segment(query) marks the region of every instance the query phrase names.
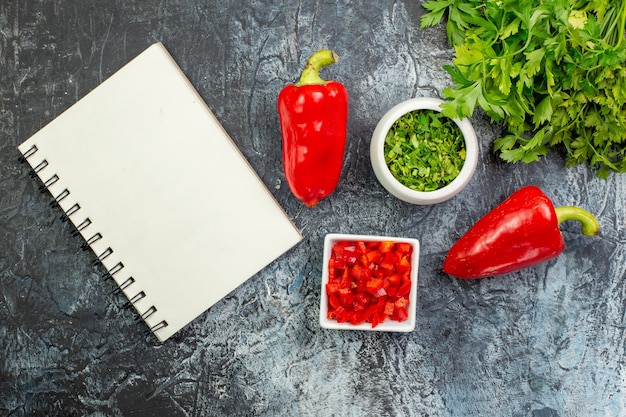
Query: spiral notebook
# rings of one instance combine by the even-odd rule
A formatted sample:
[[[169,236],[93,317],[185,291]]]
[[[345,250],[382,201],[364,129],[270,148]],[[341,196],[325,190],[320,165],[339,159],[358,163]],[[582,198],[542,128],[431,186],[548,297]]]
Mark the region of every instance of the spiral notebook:
[[[75,224],[75,234],[84,237],[84,247],[92,249],[101,264],[158,339],[163,342],[303,239],[300,233],[184,75],[161,43],[151,46],[19,146],[22,157],[32,168],[33,176],[42,180],[41,191],[48,190],[54,198],[52,202],[63,210],[63,218]]]

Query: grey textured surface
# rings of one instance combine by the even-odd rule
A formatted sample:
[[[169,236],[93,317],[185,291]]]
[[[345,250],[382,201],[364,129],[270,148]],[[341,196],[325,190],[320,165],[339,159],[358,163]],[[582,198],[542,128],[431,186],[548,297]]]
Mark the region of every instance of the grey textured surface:
[[[452,58],[442,28],[419,31],[420,1],[330,1],[292,2],[261,0],[215,2],[183,0],[161,1],[3,0],[0,4],[0,415],[99,416],[616,416],[626,415],[625,337],[626,273],[626,176],[612,176],[604,182],[583,167],[566,170],[558,153],[532,165],[506,165],[490,153],[490,143],[500,130],[479,115],[471,118],[481,140],[481,158],[474,180],[452,201],[429,207],[410,206],[388,195],[377,182],[369,165],[368,144],[377,120],[395,103],[416,96],[437,96],[450,81],[441,66]],[[168,342],[159,344],[147,337],[110,282],[101,280],[102,267],[92,265],[93,253],[80,251],[80,241],[70,236],[71,230],[21,164],[15,147],[156,40],[163,42],[304,235],[304,241],[232,293]],[[416,330],[410,334],[322,331],[317,322],[323,236],[330,231],[418,237],[422,243]],[[349,136],[343,176],[336,193],[312,210],[293,199],[283,178],[275,100],[281,86],[296,79],[308,55],[319,48],[333,48],[342,59],[323,74],[343,82],[351,93]],[[597,238],[583,238],[572,223],[563,226],[567,250],[555,261],[503,277],[467,282],[445,276],[439,270],[447,249],[475,221],[518,187],[536,183],[559,205],[579,205],[597,213],[604,232]]]

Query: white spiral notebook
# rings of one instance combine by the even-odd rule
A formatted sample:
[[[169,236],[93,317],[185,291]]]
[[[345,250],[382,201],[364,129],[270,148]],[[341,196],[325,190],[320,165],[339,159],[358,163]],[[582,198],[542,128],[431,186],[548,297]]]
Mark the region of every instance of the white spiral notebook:
[[[299,232],[163,46],[158,43],[151,46],[19,146],[23,161],[27,162],[60,207],[101,263],[158,339],[164,341],[303,239]]]

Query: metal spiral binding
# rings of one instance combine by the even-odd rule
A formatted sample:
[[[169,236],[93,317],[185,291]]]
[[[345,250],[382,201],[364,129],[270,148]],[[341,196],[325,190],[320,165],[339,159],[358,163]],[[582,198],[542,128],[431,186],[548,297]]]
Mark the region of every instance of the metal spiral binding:
[[[57,174],[54,174],[39,187],[39,192],[43,193],[47,192],[52,185],[53,185],[60,180]]]
[[[42,171],[49,166],[48,160],[44,159],[31,169],[29,176],[33,178],[41,178]],[[60,180],[59,176],[55,173],[42,183],[38,188],[41,193],[51,190],[49,189]],[[91,218],[86,217],[82,222],[78,224],[72,232],[72,236],[77,237],[81,235],[83,231],[92,224]],[[80,204],[76,203],[66,210],[64,210],[60,218],[62,222],[67,222],[71,216],[78,212],[81,208]],[[53,198],[55,199],[49,205],[53,208],[57,207],[61,208],[60,203],[71,194],[70,190],[66,188]],[[81,250],[86,250],[91,249],[93,244],[104,238],[101,233],[95,233],[81,245]],[[135,283],[135,279],[131,276],[124,281],[116,286],[114,294],[121,294]],[[93,262],[94,265],[103,264],[103,261],[113,254],[114,250],[109,246],[101,252]],[[124,308],[130,308],[148,295],[143,291],[139,291],[125,303]],[[101,276],[106,279],[113,279],[114,275],[121,271],[124,267],[123,262],[119,262]],[[147,323],[147,319],[157,313],[158,309],[154,306],[150,306],[149,308],[139,315],[136,321],[143,321]],[[34,144],[19,157],[19,163],[26,163],[30,157],[39,150],[35,144]],[[168,326],[167,320],[163,320],[149,328],[150,332],[154,333]]]
[[[153,306],[152,306],[142,314],[140,315],[136,321],[138,322],[142,320],[144,321],[157,312],[157,309]]]
[[[40,172],[45,168],[49,165],[48,164],[47,160],[44,159],[44,160],[34,167],[32,172],[31,173],[31,177],[35,178],[38,174]]]
[[[98,232],[97,232],[89,238],[81,245],[81,250],[85,251],[89,250],[93,244],[102,239],[104,237]]]
[[[127,288],[135,282],[134,278],[132,277],[133,276],[129,277],[123,282],[117,286],[113,293],[116,294],[120,294]]]
[[[82,207],[77,203],[73,204],[68,210],[67,209],[61,217],[61,221],[63,222],[67,222],[69,220],[70,216],[77,212]]]
[[[150,329],[153,333],[164,328],[168,326],[168,325],[167,321],[163,320],[162,321],[151,327],[150,328]]]
[[[93,261],[93,265],[96,266],[94,265],[102,264],[104,260],[112,254],[113,254],[113,251],[111,247],[106,248],[101,254],[97,256],[97,259]]]
[[[60,209],[60,202],[68,196],[70,195],[69,189],[65,188],[60,194],[58,194],[50,204],[50,207],[55,208],[55,207],[59,207]]]
[[[118,272],[124,268],[124,264],[122,262],[118,262],[116,265],[102,275],[103,278],[108,279],[113,279],[113,276]],[[131,277],[128,279],[132,279],[134,283],[134,279]],[[119,287],[115,290],[119,289]]]
[[[144,291],[140,291],[128,300],[129,301],[125,304],[124,308],[129,308],[142,299],[146,297],[146,295]]]
[[[32,145],[26,152],[25,151],[21,157],[20,155],[19,162],[23,163],[26,162],[28,158],[38,151],[38,149],[36,145]]]
[[[83,230],[91,224],[91,222],[90,218],[87,217],[87,218],[77,226],[76,227],[74,231],[72,231],[72,236],[74,237],[78,237],[81,233],[82,229]]]

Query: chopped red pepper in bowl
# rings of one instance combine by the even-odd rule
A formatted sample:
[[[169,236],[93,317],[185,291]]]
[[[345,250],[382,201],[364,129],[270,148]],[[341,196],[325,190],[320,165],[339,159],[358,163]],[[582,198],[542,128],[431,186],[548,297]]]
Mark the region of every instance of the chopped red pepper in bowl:
[[[419,241],[415,239],[362,235],[330,234],[325,236],[320,305],[320,325],[324,328],[332,329],[410,332],[415,329],[417,278],[419,255]]]

